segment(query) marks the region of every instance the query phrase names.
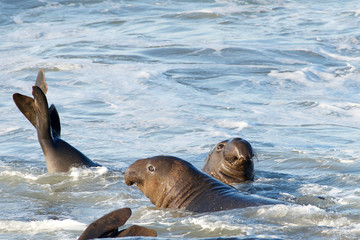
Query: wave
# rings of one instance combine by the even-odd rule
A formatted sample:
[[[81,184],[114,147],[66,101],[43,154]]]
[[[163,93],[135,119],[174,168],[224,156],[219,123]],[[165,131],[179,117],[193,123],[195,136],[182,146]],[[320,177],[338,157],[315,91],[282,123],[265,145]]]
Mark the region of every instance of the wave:
[[[63,220],[53,220],[31,221],[27,222],[21,221],[17,221],[9,220],[11,221],[4,220],[0,221],[0,232],[3,233],[11,232],[36,234],[42,232],[52,232],[57,230],[76,231],[82,231],[86,228],[86,224],[76,221],[69,219]]]

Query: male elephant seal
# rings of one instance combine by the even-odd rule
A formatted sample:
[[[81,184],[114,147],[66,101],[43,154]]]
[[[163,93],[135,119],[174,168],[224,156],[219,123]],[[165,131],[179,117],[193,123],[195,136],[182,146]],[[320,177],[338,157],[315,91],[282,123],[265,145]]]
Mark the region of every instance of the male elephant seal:
[[[61,132],[61,127],[58,112],[53,104],[49,109],[45,94],[46,94],[48,88],[45,80],[44,71],[40,70],[36,80],[35,86],[33,88],[34,99],[30,97],[17,93],[13,94],[13,100],[19,109],[37,130],[39,142],[42,148],[46,161],[48,172],[65,172],[74,167],[95,167],[100,165],[92,161],[79,151],[69,144],[64,141],[60,138]]]
[[[77,240],[84,240],[98,238],[114,238],[130,236],[143,236],[156,237],[157,235],[156,231],[143,227],[137,225],[133,225],[126,229],[119,231],[118,228],[123,225],[124,225],[131,215],[131,208],[122,208],[109,213],[91,223],[85,230]]]
[[[251,182],[254,178],[254,164],[252,159],[254,155],[252,148],[249,142],[241,138],[233,138],[228,140],[225,140],[217,144],[214,148],[208,155],[206,159],[202,170],[208,174],[229,185],[238,183],[250,180]]]
[[[158,156],[150,158],[142,159],[138,160],[128,167],[125,174],[125,184],[130,185],[136,183],[137,186],[152,203],[158,207],[164,208],[183,209],[195,212],[210,212],[231,209],[263,205],[280,204],[283,202],[254,195],[250,195],[240,192],[233,188],[202,172],[197,169],[190,163],[178,158],[170,156]]]

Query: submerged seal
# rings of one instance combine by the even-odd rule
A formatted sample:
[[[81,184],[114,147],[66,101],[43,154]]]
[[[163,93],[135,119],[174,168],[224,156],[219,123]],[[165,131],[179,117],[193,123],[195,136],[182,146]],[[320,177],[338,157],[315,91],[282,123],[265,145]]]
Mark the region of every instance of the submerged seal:
[[[156,231],[143,227],[137,225],[133,225],[126,229],[119,231],[118,228],[124,225],[131,215],[131,208],[122,208],[109,213],[91,223],[85,230],[77,240],[84,240],[98,238],[114,238],[130,236],[143,236],[156,237],[157,235]]]
[[[221,141],[223,142],[218,143],[208,155],[206,159],[202,170],[208,174],[229,185],[246,181],[252,181],[254,178],[254,164],[252,159],[254,155],[252,148],[249,142],[244,139],[240,138],[232,138],[232,139]]]
[[[78,150],[60,138],[61,132],[61,127],[58,113],[54,105],[48,108],[48,103],[45,94],[47,90],[47,86],[45,81],[43,69],[41,70],[38,75],[36,82],[36,86],[33,87],[33,93],[34,99],[30,97],[17,93],[16,92],[13,96],[14,101],[20,110],[32,124],[36,128],[39,142],[43,151],[45,158],[48,172],[65,172],[74,167],[96,167],[101,165],[93,162]]]
[[[157,156],[151,158],[141,159],[136,161],[127,168],[125,175],[125,183],[128,185],[136,184],[137,186],[152,203],[158,207],[164,208],[183,209],[195,212],[210,212],[231,209],[263,205],[280,204],[283,202],[254,195],[250,195],[241,192],[196,169],[193,165],[188,162],[178,158],[170,156]]]

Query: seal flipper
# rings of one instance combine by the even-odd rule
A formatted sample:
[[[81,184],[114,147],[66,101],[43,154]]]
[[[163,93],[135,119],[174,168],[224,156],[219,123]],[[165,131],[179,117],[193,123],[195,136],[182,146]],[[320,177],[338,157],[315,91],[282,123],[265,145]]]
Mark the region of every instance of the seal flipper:
[[[36,114],[34,106],[34,102],[33,98],[18,93],[14,93],[16,94],[13,94],[13,99],[18,108],[36,129]],[[55,137],[60,138],[61,134],[61,128],[59,115],[54,105],[51,105],[48,111],[49,111],[50,120],[51,128],[52,132]]]
[[[49,109],[50,122],[51,126],[52,133],[54,137],[60,138],[61,134],[61,127],[59,115],[56,109],[55,105],[52,104]]]
[[[34,107],[34,102],[33,98],[17,93],[16,93],[14,94],[13,95],[13,99],[15,103],[18,108],[23,114],[31,123],[36,129],[36,115]]]
[[[45,74],[43,69],[41,69],[38,74],[35,84],[35,86],[37,86],[42,90],[44,94],[46,94],[48,89],[45,79]]]
[[[50,127],[50,119],[49,114],[48,103],[45,95],[41,89],[37,86],[33,86],[33,91],[32,93],[34,97],[34,105],[36,116],[36,127],[39,139],[52,139],[50,132],[51,128]]]
[[[109,232],[117,231],[118,227],[119,227],[125,224],[126,222],[130,217],[132,213],[130,208],[122,208],[109,213],[91,223],[85,230],[78,239],[79,240],[84,240],[98,238]]]
[[[18,93],[14,93],[16,94],[13,94],[13,99],[18,108],[31,123],[36,129],[36,115],[34,107],[34,102],[33,98]],[[35,82],[35,86],[39,87],[43,92],[45,94],[47,93],[48,87],[45,78],[45,74],[43,69],[41,69],[38,74],[37,78]],[[59,138],[60,136],[60,127],[58,131],[59,133]],[[51,115],[51,110],[50,113]],[[60,120],[59,123],[60,125]]]
[[[155,237],[157,236],[157,232],[154,230],[150,229],[140,226],[136,225],[132,225],[132,226],[124,230],[120,231],[118,235],[117,235],[113,237],[118,237],[135,236],[144,236]]]

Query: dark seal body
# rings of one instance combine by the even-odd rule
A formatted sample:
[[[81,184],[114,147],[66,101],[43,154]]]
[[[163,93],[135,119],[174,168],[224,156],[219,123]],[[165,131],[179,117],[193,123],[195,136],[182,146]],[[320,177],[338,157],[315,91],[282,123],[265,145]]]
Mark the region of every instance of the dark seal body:
[[[54,122],[58,122],[60,127],[60,122],[58,118],[58,114],[49,114],[49,110],[47,100],[45,95],[39,87],[35,86],[33,87],[34,105],[36,116],[36,126],[38,138],[40,144],[44,154],[46,161],[48,172],[64,172],[68,171],[73,167],[96,167],[101,165],[95,163],[78,150],[66,142],[61,139],[56,132],[54,128],[51,128],[51,120]],[[50,119],[51,116],[56,118],[54,119]]]
[[[190,163],[178,158],[170,156],[159,156],[150,158],[138,160],[128,167],[125,174],[125,183],[128,185],[136,184],[139,189],[149,198],[152,203],[158,207],[164,208],[183,209],[195,212],[209,212],[263,205],[283,204],[282,202],[254,195],[250,195],[242,193],[237,190],[198,170]]]
[[[46,161],[48,172],[65,172],[74,167],[92,167],[101,166],[98,164],[93,162],[78,150],[63,140],[61,138],[61,128],[59,115],[54,105],[48,108],[48,103],[45,95],[48,88],[45,79],[45,75],[43,70],[40,70],[37,77],[33,91],[34,99],[30,97],[17,93],[13,94],[13,99],[18,108],[36,129],[37,131],[38,139],[44,154]]]
[[[226,184],[230,185],[247,181],[252,181],[254,178],[254,164],[252,159],[254,155],[252,148],[249,142],[241,138],[232,138],[232,139],[221,141],[223,142],[218,143],[208,155],[206,159],[202,170],[206,173]]]

